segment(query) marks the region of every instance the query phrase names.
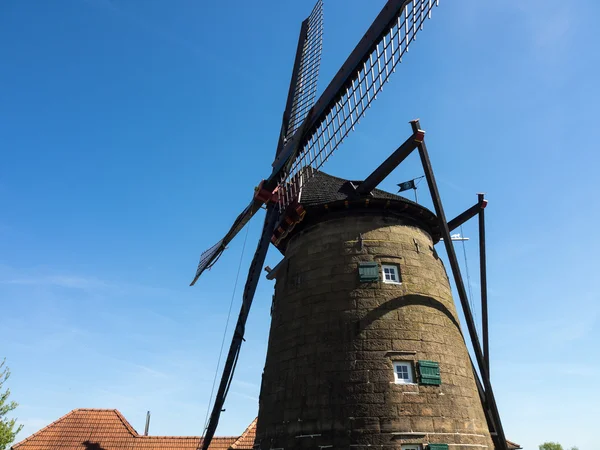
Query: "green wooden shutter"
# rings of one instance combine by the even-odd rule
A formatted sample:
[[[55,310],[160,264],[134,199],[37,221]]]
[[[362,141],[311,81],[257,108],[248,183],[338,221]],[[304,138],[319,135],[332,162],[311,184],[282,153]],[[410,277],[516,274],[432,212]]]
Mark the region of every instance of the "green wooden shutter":
[[[422,360],[418,362],[419,371],[420,381],[419,379],[420,384],[429,385],[441,385],[441,377],[440,373],[439,364],[433,361]]]
[[[359,278],[360,282],[375,282],[379,280],[379,268],[377,262],[359,262]]]
[[[448,450],[449,448],[448,444],[441,444],[437,443],[435,444],[428,444],[428,450]]]

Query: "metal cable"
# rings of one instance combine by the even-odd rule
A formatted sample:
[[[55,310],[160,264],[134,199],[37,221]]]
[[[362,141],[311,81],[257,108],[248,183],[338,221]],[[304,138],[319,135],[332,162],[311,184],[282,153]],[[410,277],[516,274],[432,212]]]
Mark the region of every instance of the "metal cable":
[[[220,349],[218,361],[212,386],[205,419],[205,423],[203,429],[202,438],[204,438],[204,434],[208,426],[210,410],[217,378],[218,378],[219,368],[223,353],[224,344],[226,339],[232,309],[242,264],[247,240],[250,228],[250,224],[248,224],[243,244],[233,290],[228,312],[225,329],[224,331]]]
[[[475,321],[477,324],[477,316],[475,312],[475,307],[473,297],[469,269],[467,257],[465,242],[463,239],[462,241],[463,254],[465,263],[465,269],[467,281],[468,293],[468,298]],[[462,238],[464,238],[463,228],[461,224],[460,229],[460,234]]]

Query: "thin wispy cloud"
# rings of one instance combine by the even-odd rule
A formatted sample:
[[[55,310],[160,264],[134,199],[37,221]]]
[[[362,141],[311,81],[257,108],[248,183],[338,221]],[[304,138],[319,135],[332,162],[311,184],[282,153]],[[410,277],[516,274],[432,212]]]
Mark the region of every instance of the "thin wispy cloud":
[[[567,79],[571,68],[565,62],[572,57],[573,41],[573,32],[576,28],[577,18],[576,14],[580,15],[582,11],[578,11],[580,5],[576,7],[569,3],[556,0],[548,2],[536,0],[535,1],[517,2],[513,5],[519,11],[525,23],[527,32],[524,43],[524,50],[528,49],[532,59],[537,62],[539,69],[534,75],[538,80],[543,81],[549,85],[556,85]]]
[[[143,375],[148,375],[153,378],[157,378],[166,379],[170,377],[170,375],[166,373],[147,366],[139,364],[134,364],[134,367],[138,368]]]
[[[580,304],[576,313],[573,309],[564,311],[562,317],[544,319],[541,317],[537,317],[533,320],[529,321],[526,327],[515,329],[511,323],[498,324],[500,334],[511,334],[512,338],[526,341],[530,343],[536,343],[536,347],[550,349],[550,348],[561,349],[574,345],[577,341],[583,340],[593,333],[598,324],[600,314],[597,307],[588,307],[585,315],[578,312],[584,306]]]
[[[255,402],[258,402],[258,397],[257,397],[243,393],[242,393],[235,391],[231,391],[231,394],[244,399],[251,400]]]
[[[548,54],[555,54],[563,49],[568,43],[565,38],[576,20],[574,16],[575,8],[567,3],[556,0],[551,2],[545,1],[531,1],[514,3],[514,7],[518,10],[526,21],[530,32],[530,41],[538,50],[547,49],[552,52]]]
[[[252,389],[258,389],[259,387],[259,385],[255,383],[242,380],[233,379],[233,384],[234,384],[241,387]]]
[[[32,276],[0,280],[0,284],[27,285],[48,285],[66,288],[83,289],[93,289],[110,287],[110,285],[100,280],[93,278],[87,278],[78,276],[58,275],[52,275],[48,276]]]
[[[445,186],[450,188],[454,191],[462,194],[469,193],[469,191],[463,187],[454,182],[450,181],[444,177],[439,175],[435,177],[439,183]]]
[[[17,419],[19,424],[23,425],[23,429],[17,436],[17,441],[21,440],[21,439],[30,435],[44,427],[55,420],[56,420],[56,417],[41,418],[33,417],[29,417],[31,418]]]
[[[43,351],[48,353],[57,352],[67,348],[71,349],[73,344],[80,342],[84,339],[89,337],[91,335],[85,330],[74,327],[70,327],[46,333],[34,341],[20,342],[14,342],[24,351]]]
[[[498,373],[536,373],[543,377],[573,376],[594,378],[598,370],[598,365],[591,363],[580,363],[571,362],[568,364],[557,364],[553,361],[546,362],[534,361],[519,362],[515,361],[499,360],[494,360],[493,365]]]
[[[167,288],[157,287],[144,284],[125,282],[118,280],[105,280],[84,274],[77,274],[73,272],[55,270],[47,267],[34,267],[19,269],[7,266],[0,266],[0,285],[27,286],[42,286],[75,289],[90,291],[103,292],[122,295],[126,294],[151,295],[164,295],[173,294],[180,291]]]

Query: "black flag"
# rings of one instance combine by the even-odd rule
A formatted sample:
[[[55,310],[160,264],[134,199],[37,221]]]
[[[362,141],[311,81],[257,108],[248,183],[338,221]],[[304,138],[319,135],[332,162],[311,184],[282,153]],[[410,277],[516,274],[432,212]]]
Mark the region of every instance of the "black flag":
[[[400,192],[411,189],[416,189],[415,181],[414,179],[412,180],[401,183],[398,184],[399,188],[400,188],[398,192]]]

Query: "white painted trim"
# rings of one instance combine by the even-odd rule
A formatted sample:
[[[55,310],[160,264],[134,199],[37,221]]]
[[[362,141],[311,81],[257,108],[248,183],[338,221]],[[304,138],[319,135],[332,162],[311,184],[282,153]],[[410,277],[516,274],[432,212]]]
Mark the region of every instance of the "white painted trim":
[[[487,436],[479,434],[466,433],[452,432],[426,432],[413,431],[409,432],[393,432],[390,434],[397,435],[447,435],[466,436],[470,436],[481,437],[486,438]],[[467,445],[465,444],[455,444],[458,445]]]
[[[381,266],[382,276],[382,281],[387,284],[401,284],[400,272],[399,265],[397,264],[383,264],[382,262]],[[396,281],[391,280],[387,280],[386,278],[385,269],[387,268],[392,270],[396,279]]]
[[[422,445],[420,444],[401,444],[401,450],[422,450]]]
[[[415,384],[414,370],[412,361],[392,361],[394,373],[394,384]],[[403,379],[398,377],[397,368],[398,366],[402,366],[408,368],[407,372],[409,377],[408,380]]]

